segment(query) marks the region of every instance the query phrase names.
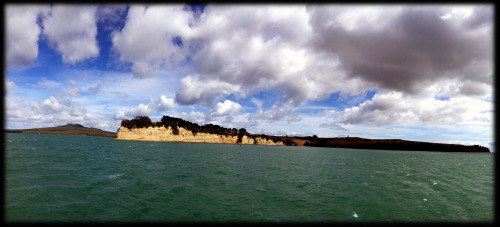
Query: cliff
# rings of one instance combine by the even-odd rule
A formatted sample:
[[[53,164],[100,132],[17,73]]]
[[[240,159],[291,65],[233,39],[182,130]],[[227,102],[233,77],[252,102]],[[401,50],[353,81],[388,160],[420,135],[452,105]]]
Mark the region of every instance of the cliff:
[[[233,144],[237,144],[238,136],[230,135],[220,135],[202,132],[194,133],[181,127],[178,127],[178,135],[175,135],[171,127],[158,127],[136,128],[129,129],[122,126],[118,130],[115,139],[120,140],[152,141],[161,142],[177,142],[200,143],[210,143]],[[241,144],[277,145],[285,145],[282,141],[275,142],[269,139],[261,137],[256,137],[252,138],[244,135],[241,140]]]

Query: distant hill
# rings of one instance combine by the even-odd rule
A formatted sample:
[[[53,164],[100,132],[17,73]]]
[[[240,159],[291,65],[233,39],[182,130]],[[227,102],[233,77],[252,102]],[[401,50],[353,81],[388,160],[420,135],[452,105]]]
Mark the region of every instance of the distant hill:
[[[13,133],[22,133],[45,134],[50,134],[71,135],[81,135],[90,136],[111,137],[115,137],[116,133],[112,132],[105,131],[100,129],[88,127],[78,124],[68,124],[55,127],[40,128],[26,129],[5,129],[4,132]]]

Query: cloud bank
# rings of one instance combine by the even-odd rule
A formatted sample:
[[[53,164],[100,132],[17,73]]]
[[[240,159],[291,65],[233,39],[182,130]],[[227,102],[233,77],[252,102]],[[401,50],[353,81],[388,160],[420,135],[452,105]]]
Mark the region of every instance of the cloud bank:
[[[132,63],[132,70],[138,78],[155,74],[144,70],[177,66],[188,58],[193,64],[195,73],[183,79],[175,101],[183,105],[204,104],[210,106],[221,98],[230,94],[246,97],[271,88],[284,93],[284,99],[298,105],[305,101],[323,99],[336,91],[355,96],[368,89],[393,90],[415,95],[423,88],[445,79],[458,79],[468,85],[455,94],[487,96],[489,91],[481,88],[492,85],[492,7],[479,5],[468,15],[454,13],[450,6],[387,6],[375,7],[310,5],[306,6],[216,6],[208,5],[197,20],[192,12],[181,6],[160,7],[156,6],[145,7],[135,6],[131,7],[125,27],[121,32],[116,32],[113,39],[114,46],[121,54],[121,59]],[[167,23],[166,17],[176,23]],[[173,42],[174,37],[181,42]]]

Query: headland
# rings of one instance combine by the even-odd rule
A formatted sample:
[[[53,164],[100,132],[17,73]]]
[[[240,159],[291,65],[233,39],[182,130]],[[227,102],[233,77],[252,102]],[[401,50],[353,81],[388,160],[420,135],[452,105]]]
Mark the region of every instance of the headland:
[[[489,149],[485,147],[477,145],[470,145],[452,144],[411,141],[399,139],[369,139],[354,137],[320,138],[316,136],[300,137],[276,136],[249,134],[246,129],[226,128],[212,124],[200,125],[178,118],[167,116],[163,116],[160,122],[152,122],[148,116],[139,116],[131,120],[123,120],[115,138],[119,140],[151,141],[164,142],[210,143],[235,144],[279,145],[282,146],[305,146],[348,148],[363,149],[397,150],[420,151],[459,152],[486,153],[490,153]]]

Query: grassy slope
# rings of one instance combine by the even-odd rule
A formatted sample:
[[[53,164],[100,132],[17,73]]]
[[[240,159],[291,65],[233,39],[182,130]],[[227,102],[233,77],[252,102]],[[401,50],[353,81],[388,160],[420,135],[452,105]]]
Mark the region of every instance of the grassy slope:
[[[106,131],[99,129],[86,127],[78,124],[66,124],[68,125],[56,126],[58,127],[38,128],[29,129],[11,130],[7,129],[3,132],[20,133],[31,133],[38,134],[36,133],[45,134],[49,134],[72,135],[81,135],[92,136],[111,137],[115,137],[116,133]]]

